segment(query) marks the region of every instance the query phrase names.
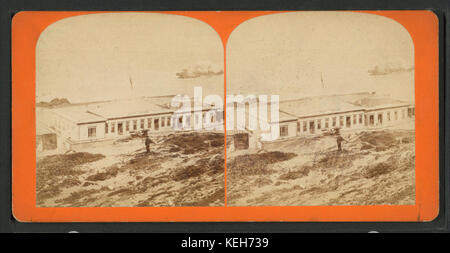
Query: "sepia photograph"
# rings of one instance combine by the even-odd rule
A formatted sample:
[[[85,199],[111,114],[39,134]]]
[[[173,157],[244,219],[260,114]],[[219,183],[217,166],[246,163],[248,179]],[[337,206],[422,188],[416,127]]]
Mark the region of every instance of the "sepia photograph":
[[[176,15],[152,13],[102,13],[75,16],[59,20],[46,28],[40,36],[36,48],[36,206],[41,207],[135,207],[158,206],[223,206],[225,197],[224,180],[224,111],[218,99],[224,97],[224,50],[220,37],[209,25],[196,19]],[[207,94],[216,94],[215,100],[206,98]]]
[[[331,12],[295,12],[266,15],[247,20],[236,27],[229,37],[226,50],[227,110],[227,203],[231,206],[321,206],[344,205],[415,205],[415,118],[414,45],[408,30],[392,19],[368,13]]]
[[[163,206],[225,206],[225,193],[229,206],[310,206],[333,205],[415,205],[415,140],[414,45],[408,31],[394,20],[372,14],[340,12],[294,12],[265,15],[247,20],[233,29],[224,48],[219,36],[208,24],[192,18],[167,14],[145,13],[116,13],[83,15],[63,19],[49,26],[39,37],[36,50],[36,201],[39,207]],[[226,74],[224,70],[224,51],[226,55]],[[226,111],[222,100],[226,95]],[[227,78],[225,93],[224,74]]]

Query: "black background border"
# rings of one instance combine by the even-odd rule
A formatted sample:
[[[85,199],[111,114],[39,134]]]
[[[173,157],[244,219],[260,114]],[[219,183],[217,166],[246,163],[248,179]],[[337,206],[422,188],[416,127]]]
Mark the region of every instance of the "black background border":
[[[449,226],[450,191],[449,184],[449,175],[450,159],[444,154],[450,154],[450,139],[447,133],[450,120],[449,110],[450,106],[448,99],[450,91],[447,87],[450,79],[445,73],[450,73],[450,66],[445,64],[450,58],[449,47],[450,35],[444,31],[450,31],[450,26],[447,20],[450,13],[448,0],[382,0],[376,1],[364,0],[317,0],[305,1],[283,0],[275,1],[261,0],[257,1],[229,0],[166,1],[122,0],[111,1],[101,0],[17,0],[0,0],[0,94],[1,98],[0,107],[0,116],[1,120],[0,129],[0,232],[67,232],[71,231],[86,232],[154,232],[163,233],[167,232],[192,233],[222,233],[226,232],[241,233],[250,232],[269,233],[316,232],[361,232],[366,233],[370,231],[389,232],[448,232]],[[33,11],[135,11],[216,10],[228,11],[233,10],[431,10],[439,17],[439,131],[440,197],[438,218],[429,222],[166,222],[112,223],[22,223],[15,220],[11,211],[11,22],[13,15],[22,10]]]

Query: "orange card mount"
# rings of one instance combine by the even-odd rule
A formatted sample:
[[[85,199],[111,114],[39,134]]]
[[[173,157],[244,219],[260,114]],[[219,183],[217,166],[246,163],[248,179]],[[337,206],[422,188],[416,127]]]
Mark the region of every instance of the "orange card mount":
[[[14,218],[22,222],[144,222],[193,221],[197,222],[246,221],[431,221],[439,214],[439,166],[438,19],[432,11],[282,12],[262,11],[186,11],[152,12],[72,12],[24,11],[16,14],[12,22],[12,197]],[[121,165],[109,175],[106,170],[92,171],[83,166],[84,174],[78,178],[72,174],[58,177],[42,186],[36,181],[52,175],[47,171],[37,171],[37,152],[43,148],[37,118],[37,103],[44,101],[45,94],[58,89],[75,94],[81,89],[68,87],[87,80],[73,75],[64,64],[79,62],[103,64],[108,71],[117,72],[110,56],[78,58],[67,49],[78,48],[81,52],[103,50],[111,45],[112,54],[120,55],[121,42],[128,43],[131,58],[144,62],[133,50],[139,47],[137,40],[144,39],[146,35],[118,39],[118,43],[106,44],[118,37],[106,33],[108,20],[98,20],[95,33],[99,44],[78,46],[77,41],[61,38],[57,34],[71,34],[66,21],[74,22],[73,31],[93,29],[84,18],[77,23],[75,18],[104,15],[129,15],[127,25],[115,26],[117,30],[132,30],[143,23],[138,19],[133,19],[132,14],[182,17],[193,24],[179,32],[187,39],[179,44],[187,46],[199,21],[214,30],[220,42],[213,53],[219,69],[195,67],[192,76],[188,68],[178,73],[176,81],[190,82],[204,73],[204,80],[220,80],[223,94],[239,93],[241,88],[250,93],[252,86],[239,86],[239,78],[250,80],[262,76],[274,84],[256,86],[255,95],[266,94],[273,88],[283,102],[283,86],[292,88],[287,94],[295,93],[297,84],[317,82],[322,89],[335,90],[334,99],[343,81],[353,76],[356,82],[364,83],[364,79],[354,72],[339,74],[336,66],[374,64],[360,75],[380,83],[386,78],[408,76],[413,83],[405,86],[411,88],[413,104],[402,104],[404,110],[364,108],[361,101],[380,101],[380,98],[360,99],[361,104],[352,104],[356,112],[350,116],[337,114],[337,125],[342,115],[343,152],[332,155],[337,164],[331,172],[326,170],[330,164],[321,157],[304,165],[307,153],[281,156],[272,151],[274,145],[280,147],[292,142],[318,137],[300,135],[309,131],[331,128],[333,115],[308,120],[299,113],[306,105],[290,107],[280,102],[280,137],[295,137],[273,143],[264,143],[266,151],[252,153],[247,150],[233,150],[229,147],[238,135],[227,130],[223,140],[223,170],[213,179],[221,182],[212,195],[206,195],[189,204],[188,196],[180,198],[163,194],[171,190],[186,191],[190,190],[183,179],[177,168],[156,182],[154,174],[148,174],[154,185],[147,184],[139,193],[137,184],[146,178],[135,171],[131,172]],[[372,26],[368,22],[365,29],[348,29],[330,39],[320,34],[320,29],[336,30],[336,24],[349,15],[359,18],[382,20],[396,26]],[[236,163],[239,151],[254,163],[272,155],[281,163],[264,165],[267,172],[258,178],[258,174],[239,174],[237,170],[245,170],[249,163]],[[372,133],[395,132],[382,138],[393,138],[393,142],[382,147],[367,139],[368,151],[354,143],[367,137],[364,130],[352,131],[345,129],[355,126],[364,127],[374,125]],[[413,118],[413,134],[409,137],[403,129],[385,128],[383,124],[398,117]],[[105,132],[126,131],[134,125],[117,120],[97,125]],[[291,68],[277,57],[284,54],[306,60],[295,67],[297,79],[289,79]],[[409,53],[402,54],[407,42],[391,47],[397,42],[385,34],[398,38],[395,29],[403,29],[412,42]],[[128,71],[135,74],[124,79],[128,87],[139,88],[141,74],[131,60]],[[305,37],[281,38],[281,34],[293,34],[284,23],[292,21]],[[113,188],[122,182],[113,175],[134,175],[129,189]],[[90,115],[103,123],[109,110],[89,111]],[[346,51],[345,41],[361,52],[348,51],[348,56],[334,57],[336,51]],[[389,53],[401,60],[383,66],[382,58]],[[100,135],[100,128],[86,127],[86,137]],[[335,50],[327,52],[329,57],[313,49],[315,44]],[[323,15],[326,25],[314,27],[315,15]],[[353,34],[365,44],[353,45],[347,34]],[[36,87],[45,82],[59,83],[46,90]],[[49,127],[55,138],[56,145],[60,145],[59,130]],[[176,25],[171,25],[161,37],[178,31]],[[343,159],[356,159],[350,167],[338,163]],[[160,189],[162,183],[175,180],[177,185]],[[202,187],[201,193],[193,191],[189,198],[212,191]],[[369,53],[352,64],[352,60],[363,52]],[[274,32],[279,37],[272,40],[265,30]],[[380,39],[377,43],[363,38],[372,38],[376,33]],[[369,51],[380,46],[387,48],[385,52]],[[156,134],[152,145],[163,145]],[[84,198],[76,204],[67,201],[76,197]],[[99,80],[111,81],[105,71]],[[60,107],[47,104],[47,109],[57,111]],[[174,201],[169,203],[158,204],[154,199]],[[58,157],[61,153],[49,151],[48,156]],[[270,70],[271,63],[285,68]],[[333,146],[333,151],[336,144],[333,137],[327,137]],[[205,32],[195,38],[207,38],[209,33]],[[393,154],[393,149],[402,151],[398,157]],[[72,78],[74,84],[60,83]],[[379,193],[383,196],[369,196],[370,192]],[[149,54],[149,58],[158,58],[157,53]],[[333,188],[334,192],[327,192],[325,186]],[[151,121],[162,128],[161,121]],[[103,201],[94,199],[102,193]],[[330,46],[335,41],[343,46]],[[68,169],[52,167],[53,171]],[[298,49],[293,46],[299,40]],[[89,93],[99,92],[93,88]],[[325,140],[318,146],[328,144]],[[193,47],[201,42],[192,42]],[[160,76],[152,72],[155,79]],[[115,201],[125,201],[115,205]]]

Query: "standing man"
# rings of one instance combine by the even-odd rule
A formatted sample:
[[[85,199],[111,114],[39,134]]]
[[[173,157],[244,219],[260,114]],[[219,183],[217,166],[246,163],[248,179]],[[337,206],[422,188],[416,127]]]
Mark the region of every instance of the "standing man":
[[[150,144],[154,142],[148,137],[150,136],[146,135],[145,143],[146,149],[146,153],[150,153]]]
[[[339,132],[337,135],[337,140],[336,138],[337,143],[338,151],[342,151],[342,142],[345,141],[346,141],[340,134]]]

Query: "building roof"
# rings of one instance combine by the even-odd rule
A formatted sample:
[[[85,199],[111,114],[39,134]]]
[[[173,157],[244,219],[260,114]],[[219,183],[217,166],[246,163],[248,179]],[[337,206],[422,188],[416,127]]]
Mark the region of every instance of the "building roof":
[[[63,117],[75,123],[79,124],[105,121],[106,119],[103,117],[99,115],[94,114],[88,111],[87,105],[69,105],[71,106],[67,106],[51,109],[50,110],[62,117]]]
[[[359,93],[357,94],[334,95],[330,96],[320,96],[280,102],[280,113],[283,112],[296,117],[308,117],[315,116],[364,110],[370,110],[410,105],[410,103],[383,96],[378,96],[374,93]]]
[[[297,117],[294,116],[290,114],[286,113],[282,111],[280,111],[279,114],[279,122],[291,121],[296,120],[297,120]]]
[[[271,108],[270,101],[267,105],[267,120],[272,123],[279,122],[283,122],[297,120],[298,118],[309,117],[341,113],[369,110],[373,110],[381,108],[387,108],[410,105],[409,103],[384,96],[378,96],[377,94],[369,92],[360,92],[362,93],[357,93],[333,95],[328,95],[281,101],[279,103],[279,119],[271,119]],[[249,105],[250,101],[246,101],[245,105],[247,117],[258,118],[259,110],[258,108],[255,116],[249,109]],[[227,108],[228,107],[236,108],[237,102],[228,102]],[[258,103],[258,101],[255,97],[253,103]]]
[[[63,106],[56,108],[50,109],[55,113],[73,122],[78,124],[98,122],[114,119],[133,117],[171,113],[172,113],[179,108],[171,107],[171,101],[174,96],[163,96],[159,97],[145,97],[130,99],[116,100],[97,102],[74,104]],[[210,109],[211,105],[203,105],[202,110]],[[191,110],[193,110],[196,103],[191,99]]]
[[[389,97],[366,97],[357,100],[352,103],[356,105],[363,107],[366,109],[373,109],[386,108],[390,107],[407,106],[411,104],[409,103],[391,98]]]
[[[36,124],[36,135],[41,135],[54,133],[53,131],[44,124],[40,123]]]
[[[280,102],[280,111],[284,112],[288,114],[293,115],[297,117],[303,117],[319,115],[330,114],[342,112],[348,112],[352,111],[363,110],[364,108],[352,104],[348,102],[343,100],[337,96],[322,96],[320,97],[314,97],[288,101]]]
[[[161,97],[146,97],[131,99],[75,104],[63,106],[57,108],[49,109],[55,113],[77,124],[100,122],[113,119],[172,113],[178,109],[170,106],[173,96],[163,96]],[[311,117],[323,115],[376,109],[410,105],[409,103],[393,99],[389,97],[380,97],[373,93],[357,93],[353,94],[312,97],[279,102],[279,122],[295,120],[302,117]],[[268,116],[268,120],[272,122],[270,110],[272,106],[268,105],[267,108]],[[204,105],[201,109],[206,110],[212,107],[208,105]],[[195,102],[191,99],[191,109],[194,109]]]
[[[172,112],[173,111],[167,104],[161,103],[163,101],[157,101],[147,98],[141,98],[143,99],[113,101],[109,102],[96,104],[88,105],[87,110],[88,112],[93,114],[98,115],[106,119],[110,119],[130,117],[134,117],[142,115],[155,114]]]

